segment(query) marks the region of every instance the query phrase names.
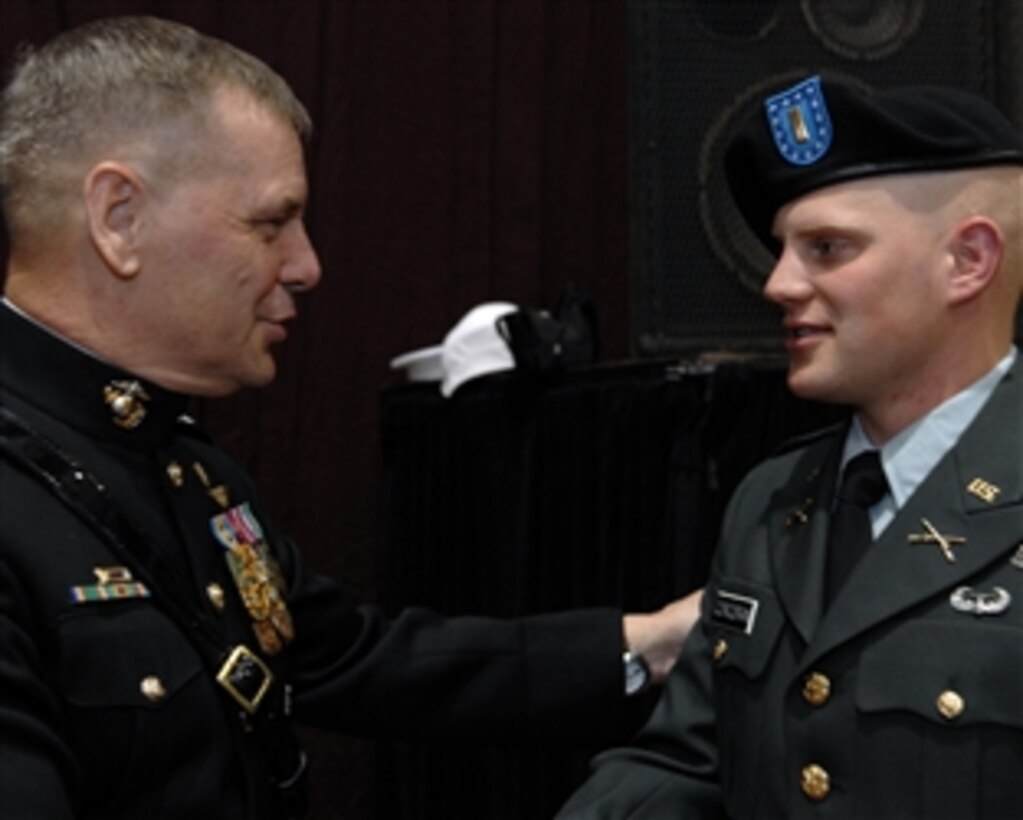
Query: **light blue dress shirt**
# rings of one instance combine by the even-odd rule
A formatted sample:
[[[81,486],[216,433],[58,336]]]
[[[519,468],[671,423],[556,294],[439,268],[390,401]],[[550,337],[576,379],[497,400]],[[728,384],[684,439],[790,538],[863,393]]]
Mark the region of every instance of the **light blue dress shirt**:
[[[971,385],[945,401],[895,436],[880,449],[881,462],[890,491],[870,509],[874,538],[878,538],[904,504],[942,458],[956,443],[992,395],[997,385],[1011,368],[1018,354],[1014,345],[1005,357],[990,371]],[[846,439],[841,466],[863,451],[874,448],[858,420],[854,418]]]

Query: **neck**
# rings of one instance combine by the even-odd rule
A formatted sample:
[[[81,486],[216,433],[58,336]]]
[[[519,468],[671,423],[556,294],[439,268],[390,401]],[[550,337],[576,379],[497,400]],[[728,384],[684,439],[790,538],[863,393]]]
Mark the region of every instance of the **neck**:
[[[956,367],[952,361],[948,361],[943,371],[908,382],[904,382],[905,386],[867,406],[859,407],[856,414],[867,436],[875,446],[881,447],[901,432],[954,396],[967,389],[992,371],[1011,350],[1011,341],[997,346],[992,345],[981,354],[975,356]]]

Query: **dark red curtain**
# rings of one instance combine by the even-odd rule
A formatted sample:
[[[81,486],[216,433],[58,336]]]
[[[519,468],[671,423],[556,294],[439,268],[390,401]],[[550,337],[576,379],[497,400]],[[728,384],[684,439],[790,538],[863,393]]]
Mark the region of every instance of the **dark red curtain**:
[[[202,422],[254,472],[280,524],[297,538],[314,567],[344,578],[369,599],[374,596],[373,560],[380,465],[377,406],[381,389],[394,382],[387,362],[402,351],[436,343],[465,311],[483,300],[504,299],[530,306],[552,307],[569,282],[587,288],[596,298],[606,357],[623,358],[628,352],[627,80],[625,0],[19,0],[0,0],[0,57],[6,66],[18,41],[40,42],[83,21],[112,14],[153,14],[183,21],[254,52],[287,77],[318,123],[309,156],[312,195],[308,223],[326,273],[321,286],[301,304],[302,315],[280,359],[280,378],[270,389],[200,406]],[[316,818],[367,818],[373,804],[373,746],[351,739],[312,734]]]

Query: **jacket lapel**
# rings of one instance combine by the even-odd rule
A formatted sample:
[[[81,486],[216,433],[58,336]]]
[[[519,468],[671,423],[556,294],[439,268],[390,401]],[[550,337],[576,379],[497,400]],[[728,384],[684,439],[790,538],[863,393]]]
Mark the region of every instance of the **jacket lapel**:
[[[1015,550],[1023,534],[1023,394],[1020,389],[1020,365],[1005,378],[959,443],[943,458],[852,573],[815,633],[804,662],[810,664],[829,650],[877,624],[936,595],[946,593],[988,565]],[[924,519],[943,535],[961,536],[966,542],[952,548],[954,560],[949,561],[937,543],[913,543],[928,531]]]
[[[840,433],[813,444],[800,460],[793,473],[794,481],[777,492],[772,500],[769,522],[772,564],[777,594],[791,621],[805,642],[809,643],[816,630],[822,613],[827,534],[829,521],[830,489],[834,486],[844,433]]]

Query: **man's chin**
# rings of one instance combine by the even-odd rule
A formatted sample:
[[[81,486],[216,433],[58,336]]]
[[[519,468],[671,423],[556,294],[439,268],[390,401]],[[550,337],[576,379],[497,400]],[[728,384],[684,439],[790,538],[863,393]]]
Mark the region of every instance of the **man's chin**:
[[[832,395],[834,391],[830,381],[821,374],[819,370],[804,364],[790,363],[787,379],[787,383],[790,390],[794,395],[802,399],[826,402],[836,401]]]
[[[272,358],[267,357],[267,362],[260,368],[240,381],[239,388],[261,388],[269,386],[274,380],[276,376],[276,364]]]
[[[204,395],[212,398],[229,396],[244,389],[257,389],[266,387],[272,383],[276,376],[276,365],[273,359],[267,355],[266,360],[260,362],[258,366],[252,367],[231,377],[227,377],[210,385],[210,390],[204,391]]]

